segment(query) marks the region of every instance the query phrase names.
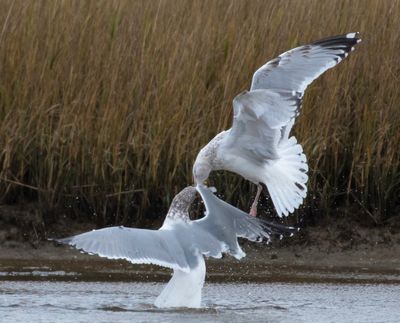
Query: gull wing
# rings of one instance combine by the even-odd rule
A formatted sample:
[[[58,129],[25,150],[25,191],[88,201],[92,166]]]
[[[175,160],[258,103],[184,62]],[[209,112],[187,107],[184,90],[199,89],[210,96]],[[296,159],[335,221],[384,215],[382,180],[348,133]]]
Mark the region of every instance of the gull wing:
[[[355,45],[361,41],[358,33],[348,33],[348,34],[328,38],[295,48],[284,53],[262,66],[254,73],[250,91],[238,95],[233,101],[234,116],[232,129],[225,140],[226,148],[238,150],[254,160],[264,161],[278,158],[277,145],[287,140],[295,118],[299,113],[301,106],[303,93],[309,84],[327,70],[335,66],[353,50]]]
[[[277,89],[300,92],[303,93],[309,84],[327,70],[335,66],[353,50],[355,45],[360,42],[359,33],[350,33],[346,34],[327,38],[312,43],[295,48],[284,53],[262,66],[254,73],[251,86],[251,90],[262,89]]]
[[[237,237],[242,237],[252,241],[260,241],[264,239],[269,239],[272,233],[290,233],[296,229],[268,223],[262,220],[252,217],[218,198],[206,186],[197,186],[197,190],[201,195],[206,206],[206,214],[204,218],[194,221],[184,221],[180,219],[171,222],[164,228],[153,230],[130,228],[121,226],[105,228],[91,231],[63,239],[55,239],[56,242],[72,246],[90,254],[95,254],[110,259],[123,259],[133,263],[153,264],[183,271],[188,272],[198,264],[198,258],[200,254],[213,257],[220,258],[223,252],[227,252],[239,259],[245,255],[238,244]]]
[[[91,254],[95,254],[110,259],[124,259],[132,263],[153,264],[187,272],[191,270],[187,260],[185,253],[178,241],[176,240],[174,232],[169,230],[153,230],[130,228],[120,226],[118,227],[110,227],[91,231],[63,239],[55,240],[60,243],[69,245]]]
[[[254,73],[251,86],[251,91],[259,89],[275,89],[299,92],[301,97],[308,86],[310,84],[324,72],[340,63],[350,52],[354,50],[354,46],[361,41],[358,33],[355,32],[327,38],[304,45],[285,52],[261,67]],[[282,128],[282,137],[288,138],[289,133],[293,125],[293,121]]]
[[[239,259],[245,255],[238,243],[237,237],[244,238],[251,241],[260,241],[265,240],[269,241],[272,234],[290,234],[296,232],[297,229],[277,224],[273,224],[251,216],[244,212],[223,201],[214,195],[208,187],[198,184],[197,189],[201,196],[205,204],[206,210],[205,217],[199,220],[193,221],[193,225],[199,228],[198,231],[202,230],[207,232],[218,241],[222,241],[226,247],[226,252]]]
[[[266,161],[279,158],[277,147],[282,135],[282,128],[289,123],[297,115],[301,105],[301,94],[298,92],[282,90],[255,90],[248,92],[246,91],[236,96],[233,102],[234,115],[232,127],[225,139],[223,144],[225,149],[230,149],[252,160],[262,163]]]

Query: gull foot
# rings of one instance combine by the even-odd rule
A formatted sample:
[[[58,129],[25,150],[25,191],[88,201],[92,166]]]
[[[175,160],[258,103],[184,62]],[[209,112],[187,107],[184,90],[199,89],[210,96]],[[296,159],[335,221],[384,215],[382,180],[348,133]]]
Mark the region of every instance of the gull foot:
[[[257,215],[257,207],[253,207],[253,205],[250,210],[249,215],[253,216],[254,217],[258,216]]]

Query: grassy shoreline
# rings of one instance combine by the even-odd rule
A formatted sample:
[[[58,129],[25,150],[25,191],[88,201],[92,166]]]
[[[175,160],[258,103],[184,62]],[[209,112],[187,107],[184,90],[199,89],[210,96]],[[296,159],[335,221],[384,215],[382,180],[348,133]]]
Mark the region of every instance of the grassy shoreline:
[[[65,214],[72,218],[84,217],[98,224],[154,224],[160,221],[174,195],[191,182],[191,167],[198,150],[219,131],[231,126],[231,103],[235,95],[248,88],[253,72],[266,61],[297,45],[328,36],[358,30],[364,41],[345,61],[315,82],[306,92],[303,109],[295,127],[295,134],[303,146],[310,164],[309,197],[291,222],[317,221],[322,213],[335,218],[337,209],[347,209],[346,215],[366,224],[384,224],[400,217],[400,92],[398,88],[400,73],[398,54],[400,50],[400,1],[388,1],[217,1],[0,1],[0,194],[3,205],[36,203],[39,222],[57,222],[56,217]],[[211,180],[226,200],[246,209],[255,187],[230,174],[216,173]],[[266,213],[272,213],[270,202],[264,199]]]

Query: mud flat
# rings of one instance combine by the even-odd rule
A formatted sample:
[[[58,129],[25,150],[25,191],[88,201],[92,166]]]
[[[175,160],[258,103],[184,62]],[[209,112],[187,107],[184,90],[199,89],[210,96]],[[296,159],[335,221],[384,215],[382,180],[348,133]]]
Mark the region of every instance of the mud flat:
[[[254,245],[243,245],[248,257],[239,261],[227,256],[222,259],[207,259],[207,281],[214,282],[301,282],[354,283],[383,283],[400,284],[400,249],[399,244],[391,244],[371,246],[361,244],[347,250],[319,245],[305,246],[298,245],[286,246]],[[125,261],[111,260],[85,254],[65,246],[58,246],[50,242],[42,242],[34,248],[27,243],[15,242],[10,243],[6,246],[0,246],[0,280],[47,280],[70,281],[167,281],[170,276],[170,270],[150,265],[134,265]]]

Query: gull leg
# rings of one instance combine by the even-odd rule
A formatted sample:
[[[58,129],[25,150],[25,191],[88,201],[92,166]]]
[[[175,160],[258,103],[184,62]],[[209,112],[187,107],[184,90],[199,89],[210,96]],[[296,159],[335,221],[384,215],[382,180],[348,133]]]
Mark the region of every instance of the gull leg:
[[[254,217],[256,217],[257,213],[257,209],[258,201],[262,190],[262,186],[263,185],[259,184],[257,186],[257,191],[256,196],[250,210],[249,214]]]

